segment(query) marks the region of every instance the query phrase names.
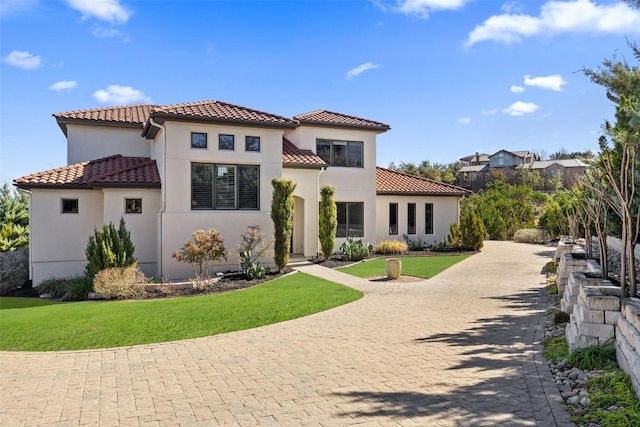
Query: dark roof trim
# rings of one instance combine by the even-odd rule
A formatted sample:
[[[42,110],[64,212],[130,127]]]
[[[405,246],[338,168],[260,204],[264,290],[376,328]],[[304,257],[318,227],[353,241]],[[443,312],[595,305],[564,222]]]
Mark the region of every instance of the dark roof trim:
[[[60,119],[56,118],[58,124],[65,136],[67,136],[67,124],[80,124],[85,125],[104,126],[113,127],[132,128],[136,128],[140,129],[143,128],[142,123],[125,122],[115,121],[110,121],[91,119],[80,119],[68,118]]]
[[[391,129],[391,127],[387,125],[383,126],[361,125],[353,124],[346,124],[331,122],[323,122],[315,120],[296,119],[299,123],[301,125],[313,126],[317,127],[338,128],[355,130],[359,130],[372,131],[378,133],[382,133],[387,131]]]
[[[402,192],[384,191],[380,191],[376,192],[376,195],[383,196],[423,196],[446,197],[463,197],[467,194],[473,194],[468,189],[466,193],[458,192],[459,193],[438,192],[437,193],[431,192]]]

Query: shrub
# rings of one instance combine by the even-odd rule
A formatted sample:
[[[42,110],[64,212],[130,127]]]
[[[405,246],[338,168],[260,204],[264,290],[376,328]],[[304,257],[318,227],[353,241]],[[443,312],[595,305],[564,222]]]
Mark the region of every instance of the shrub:
[[[403,233],[403,237],[406,243],[408,250],[412,251],[416,251],[423,250],[425,246],[425,240],[424,242],[423,237],[420,233],[416,236],[415,240]]]
[[[567,313],[563,311],[558,311],[558,312],[554,314],[553,323],[556,325],[568,323],[570,320],[570,315]]]
[[[321,187],[321,198],[319,210],[319,238],[322,252],[326,258],[330,257],[333,253],[335,248],[335,241],[337,226],[337,209],[334,197],[335,189],[329,185],[325,185]]]
[[[358,261],[363,259],[367,257],[372,249],[372,246],[364,243],[361,239],[355,239],[347,237],[346,241],[341,245],[341,252],[347,261]]]
[[[615,347],[609,343],[608,343],[603,346],[592,346],[577,350],[571,353],[567,359],[567,363],[569,366],[576,367],[583,370],[600,370],[617,366],[616,359],[616,352]]]
[[[88,275],[93,276],[103,269],[118,267],[136,267],[137,261],[133,255],[135,248],[131,240],[130,234],[126,228],[124,219],[121,218],[118,229],[111,222],[107,225],[104,225],[101,231],[94,229],[94,235],[90,237],[85,252],[88,263],[86,268]]]
[[[554,337],[547,339],[543,340],[544,351],[543,352],[545,358],[550,361],[554,363],[561,359],[565,359],[569,356],[568,346],[564,337]]]
[[[238,255],[241,261],[241,271],[250,279],[260,279],[264,278],[269,269],[261,266],[257,259],[268,251],[270,247],[270,243],[265,243],[265,236],[258,226],[249,226],[247,230],[241,234],[241,243],[237,246]]]
[[[133,285],[136,285],[147,283],[147,280],[141,271],[134,267],[129,267],[121,268],[117,267],[103,270],[96,274],[93,280],[94,290],[106,298],[113,299],[121,299],[134,297],[142,292],[142,288]]]
[[[279,270],[283,269],[289,261],[290,243],[293,226],[293,195],[296,185],[293,181],[286,179],[272,178],[273,193],[271,211],[271,216],[274,226],[274,260]]]
[[[450,223],[450,231],[448,237],[447,235],[447,240],[446,244],[451,248],[462,248],[462,236],[460,227],[458,223]]]
[[[85,275],[66,278],[51,278],[43,281],[37,289],[40,294],[50,294],[53,298],[65,301],[75,301],[86,300],[90,292],[93,292],[93,283],[91,278]]]
[[[7,182],[0,189],[0,252],[9,252],[21,248],[25,248],[29,246],[29,214],[28,210],[29,206],[28,197],[23,193],[16,192]]]
[[[394,255],[401,254],[407,252],[408,248],[406,243],[395,240],[385,240],[378,243],[375,248],[375,252],[379,254],[390,255]]]
[[[172,257],[181,262],[185,262],[191,264],[195,275],[200,276],[209,276],[209,262],[214,261],[226,260],[228,252],[224,245],[224,240],[218,230],[214,229],[205,230],[201,229],[195,231],[192,235],[193,241],[186,241],[180,251],[174,252]],[[197,265],[198,271],[195,270]]]
[[[527,228],[518,230],[514,235],[514,241],[522,243],[545,243],[551,240],[549,235],[546,231],[542,229]]]
[[[483,223],[477,215],[472,211],[466,211],[461,215],[460,226],[460,231],[462,238],[462,247],[469,250],[478,250],[482,248],[484,240],[487,236],[487,231]]]

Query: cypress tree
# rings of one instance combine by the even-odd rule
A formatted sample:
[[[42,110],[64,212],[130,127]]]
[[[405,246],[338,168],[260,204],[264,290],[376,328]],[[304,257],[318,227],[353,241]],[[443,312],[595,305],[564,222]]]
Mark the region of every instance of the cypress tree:
[[[333,186],[329,185],[323,185],[320,192],[321,198],[319,209],[319,237],[321,248],[325,258],[329,258],[333,254],[335,246],[335,241],[337,226],[337,209],[334,197],[335,190]]]
[[[274,260],[279,270],[283,269],[289,261],[290,242],[293,226],[293,195],[296,185],[293,181],[287,179],[275,178],[272,181],[273,193],[271,211],[271,217],[274,224]]]

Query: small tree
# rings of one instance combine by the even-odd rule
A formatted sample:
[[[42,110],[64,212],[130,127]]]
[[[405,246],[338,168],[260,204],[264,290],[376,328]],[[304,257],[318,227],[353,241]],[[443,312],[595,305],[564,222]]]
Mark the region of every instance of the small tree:
[[[467,211],[461,216],[460,225],[460,232],[462,236],[462,245],[465,249],[474,250],[482,249],[484,240],[487,235],[487,231],[483,223],[477,215],[472,211]]]
[[[241,240],[237,247],[238,255],[241,261],[241,270],[249,279],[260,279],[265,277],[268,269],[261,266],[257,259],[265,254],[270,250],[271,242],[265,242],[265,235],[261,230],[259,226],[249,226],[246,231],[241,234]]]
[[[296,185],[293,181],[287,179],[275,178],[272,181],[273,190],[271,218],[274,224],[274,260],[279,270],[283,269],[289,261],[290,241],[292,235],[293,223],[293,195]]]
[[[337,209],[334,197],[335,190],[333,186],[329,185],[325,185],[320,188],[321,199],[319,209],[319,237],[321,248],[325,258],[329,258],[333,254],[335,246],[335,241],[337,226]]]
[[[112,222],[103,226],[101,231],[94,229],[94,235],[89,238],[85,252],[88,263],[86,267],[87,273],[93,277],[100,271],[108,268],[119,267],[135,267],[137,263],[134,253],[135,248],[132,242],[130,234],[126,227],[124,219],[122,217],[117,230]]]
[[[223,238],[217,229],[212,229],[206,230],[200,229],[194,232],[192,236],[193,241],[186,241],[180,251],[174,252],[172,257],[181,262],[191,263],[194,273],[198,276],[203,276],[208,277],[209,273],[209,262],[214,261],[226,260],[228,252],[224,245]],[[198,269],[196,272],[196,265]]]
[[[28,247],[29,243],[29,223],[28,200],[27,196],[12,189],[7,182],[0,189],[0,252],[6,252],[13,251],[20,248]]]

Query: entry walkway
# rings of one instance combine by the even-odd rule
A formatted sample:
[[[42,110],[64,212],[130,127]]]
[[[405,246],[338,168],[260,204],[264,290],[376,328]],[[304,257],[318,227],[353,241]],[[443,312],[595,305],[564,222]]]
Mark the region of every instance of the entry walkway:
[[[0,425],[185,425],[214,425],[331,426],[354,425],[381,426],[572,426],[539,346],[544,327],[544,278],[539,272],[550,255],[547,247],[506,242],[487,242],[484,250],[429,280],[409,283],[370,282],[314,265],[300,266],[296,269],[363,290],[366,296],[358,301],[322,313],[261,328],[210,337],[168,343],[92,351],[37,353],[0,352]]]

